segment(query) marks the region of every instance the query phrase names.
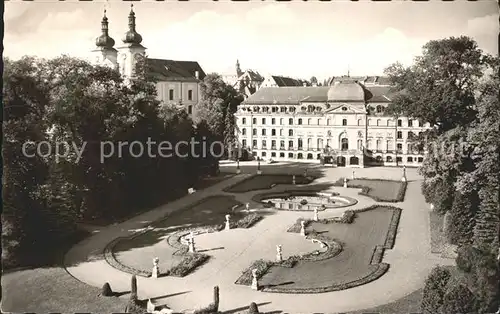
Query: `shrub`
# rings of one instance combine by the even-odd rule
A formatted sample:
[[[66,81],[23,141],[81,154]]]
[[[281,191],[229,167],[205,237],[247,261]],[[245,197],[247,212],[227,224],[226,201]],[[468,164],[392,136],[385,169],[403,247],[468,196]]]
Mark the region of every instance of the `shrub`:
[[[182,277],[186,276],[190,273],[196,268],[204,263],[209,259],[208,255],[197,253],[191,254],[186,254],[180,263],[176,265],[169,270],[169,275],[173,276]]]
[[[475,295],[478,302],[478,313],[493,313],[498,310],[500,303],[500,275],[497,257],[498,252],[498,248],[493,248],[485,245],[476,248],[476,255],[473,259],[474,263],[472,267],[472,270],[468,275],[470,282],[469,286],[471,290]]]
[[[214,298],[215,312],[217,312],[219,307],[219,292],[220,294],[219,288],[220,287],[216,286],[214,288]]]
[[[146,307],[145,302],[137,300],[130,299],[127,303],[125,310],[125,313],[138,314],[145,314],[147,311]]]
[[[136,301],[138,297],[137,294],[137,279],[135,275],[132,275],[131,280],[131,290],[130,299]]]
[[[446,235],[448,240],[451,244],[462,245],[471,243],[475,221],[475,217],[479,201],[477,198],[477,193],[469,193],[465,195],[458,192],[456,192],[454,198],[452,208],[450,212],[450,217],[448,226],[446,226],[447,231],[448,231]]]
[[[456,264],[459,270],[464,271],[462,272],[467,273],[471,272],[472,268],[476,263],[475,259],[478,258],[478,255],[475,248],[470,245],[466,245],[458,248],[456,260]]]
[[[441,308],[442,313],[476,313],[476,302],[475,298],[473,294],[465,285],[461,284],[454,284],[449,287],[444,296],[443,301],[442,310]]]
[[[248,314],[259,314],[259,312],[257,304],[254,302],[252,302],[249,307]]]
[[[352,210],[348,210],[344,212],[341,219],[341,223],[345,223],[349,224],[353,222],[355,217],[355,212]]]
[[[104,296],[108,297],[109,296],[113,296],[113,293],[109,283],[106,282],[103,286],[101,290],[101,295]]]
[[[451,273],[450,270],[444,267],[438,266],[433,269],[427,279],[426,279],[423,293],[422,306],[422,310],[424,314],[433,314],[440,313],[441,308],[443,304],[443,300],[447,285],[451,277]]]
[[[301,205],[306,205],[308,203],[306,199],[302,199],[300,202]]]

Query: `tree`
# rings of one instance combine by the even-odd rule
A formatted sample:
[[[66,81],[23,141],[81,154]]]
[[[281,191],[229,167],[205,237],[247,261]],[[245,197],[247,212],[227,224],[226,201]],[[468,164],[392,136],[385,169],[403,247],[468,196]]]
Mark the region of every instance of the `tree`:
[[[447,227],[448,234],[447,235],[449,242],[460,246],[471,243],[475,221],[475,217],[479,201],[477,192],[473,191],[465,195],[459,192],[456,192],[454,197],[449,223]]]
[[[257,304],[254,302],[252,302],[249,307],[249,309],[248,313],[251,314],[259,314],[259,312]]]
[[[443,304],[443,300],[446,290],[446,288],[451,277],[449,269],[439,266],[433,269],[426,280],[423,293],[422,305],[422,309],[423,313],[427,314],[431,314],[440,313]]]
[[[474,120],[476,113],[474,109],[475,102],[474,91],[485,67],[491,61],[490,57],[482,53],[475,41],[465,36],[429,41],[423,48],[423,54],[417,58],[413,65],[409,67],[405,67],[398,63],[392,65],[386,69],[385,73],[395,85],[396,94],[387,112],[396,115],[409,117],[438,126],[438,132],[444,132],[459,126],[466,126]]]
[[[318,84],[318,79],[314,76],[313,75],[310,79],[310,83],[314,85],[314,84]]]
[[[449,286],[443,299],[443,304],[441,309],[441,313],[445,314],[454,313],[477,313],[475,296],[472,293],[467,286],[459,283]]]

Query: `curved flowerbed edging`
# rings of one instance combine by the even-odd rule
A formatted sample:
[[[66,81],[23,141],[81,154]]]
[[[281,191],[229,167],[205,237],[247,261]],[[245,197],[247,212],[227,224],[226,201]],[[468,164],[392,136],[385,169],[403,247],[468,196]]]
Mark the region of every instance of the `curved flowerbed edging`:
[[[241,276],[235,281],[235,284],[242,285],[251,285],[252,279],[253,278],[252,271],[253,269],[257,269],[257,278],[261,278],[263,276],[273,267],[282,267],[293,268],[299,261],[308,261],[312,262],[316,261],[320,261],[332,258],[338,255],[343,249],[340,243],[328,237],[323,236],[319,234],[313,234],[306,237],[309,240],[316,240],[325,244],[327,247],[324,252],[315,251],[301,255],[293,255],[282,261],[281,262],[265,260],[261,259],[253,262],[247,269],[243,271]]]
[[[397,195],[395,199],[383,199],[376,196],[370,195],[371,188],[366,186],[357,184],[355,185],[350,184],[348,179],[348,188],[359,188],[362,190],[357,194],[362,195],[369,197],[378,202],[387,202],[391,203],[402,202],[404,201],[407,187],[407,181],[404,182],[395,180],[383,179],[361,178],[357,178],[353,180],[379,181],[386,182],[391,182],[400,183],[401,185]],[[341,178],[332,184],[334,185],[332,186],[343,187],[344,183],[344,179]]]
[[[389,269],[389,264],[381,263],[382,264],[377,264],[376,268],[373,272],[366,276],[357,280],[346,283],[338,284],[333,284],[329,286],[314,288],[288,288],[281,286],[264,287],[260,290],[264,292],[276,293],[299,294],[323,293],[343,290],[367,284],[378,279],[386,273]]]
[[[329,193],[325,193],[317,191],[305,189],[303,190],[298,189],[294,190],[290,190],[279,192],[270,192],[258,194],[253,196],[251,200],[266,206],[269,204],[264,201],[274,198],[293,197],[299,197],[303,196],[307,197],[316,196],[322,196],[329,197],[335,199],[341,199],[348,203],[342,205],[324,206],[326,207],[320,206],[318,207],[318,211],[324,211],[328,209],[336,209],[348,207],[358,204],[358,200],[347,196],[340,196],[340,194],[335,192]],[[312,212],[314,209],[299,209],[279,208],[275,206],[271,206],[267,208],[273,208],[277,210],[283,211],[304,212]]]
[[[280,177],[278,176],[284,177],[288,177],[292,178],[293,174],[292,175],[288,174],[265,174],[255,175],[255,174],[250,176],[223,189],[224,192],[237,194],[250,192],[260,190],[266,190],[271,189],[278,185],[292,185],[292,182],[269,182],[269,184],[266,188],[265,186],[256,188],[247,189],[239,191],[235,191],[234,188],[239,185],[243,184],[248,181],[252,180],[257,177]],[[296,175],[296,185],[305,185],[310,184],[318,178],[314,176],[309,176],[305,177],[302,175]]]

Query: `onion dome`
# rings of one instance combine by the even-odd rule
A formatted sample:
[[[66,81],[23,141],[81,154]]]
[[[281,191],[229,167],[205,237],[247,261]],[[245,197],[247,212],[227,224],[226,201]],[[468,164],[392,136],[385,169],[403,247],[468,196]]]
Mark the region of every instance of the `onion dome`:
[[[106,16],[106,10],[104,10],[104,15],[101,23],[101,27],[102,33],[100,36],[96,38],[96,46],[99,47],[103,48],[112,49],[115,43],[115,41],[109,36],[108,29],[108,19]]]
[[[129,16],[129,30],[126,32],[122,41],[127,44],[134,44],[139,45],[142,41],[142,36],[136,32],[135,18],[135,14],[133,11],[133,3],[131,6],[131,10]]]

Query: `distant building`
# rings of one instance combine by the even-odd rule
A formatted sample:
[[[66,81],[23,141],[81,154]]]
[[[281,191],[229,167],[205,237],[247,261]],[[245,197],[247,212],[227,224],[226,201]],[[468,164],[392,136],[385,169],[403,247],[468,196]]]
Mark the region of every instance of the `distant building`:
[[[158,99],[165,104],[172,104],[183,107],[191,117],[195,111],[194,109],[200,100],[200,83],[206,75],[200,65],[195,61],[179,61],[164,59],[157,59],[147,58],[148,74],[157,81],[157,85]],[[115,42],[109,35],[108,22],[105,11],[101,24],[102,34],[96,38],[96,49],[92,51],[95,56],[95,61],[99,64],[106,65],[117,69],[127,78],[133,77],[134,73],[135,65],[139,56],[146,56],[145,52],[146,48],[141,45],[142,41],[142,37],[136,30],[136,21],[135,14],[132,6],[129,16],[129,29],[125,34],[122,40],[124,46],[114,48]]]
[[[322,159],[337,166],[363,167],[369,165],[396,165],[421,166],[425,152],[416,150],[412,142],[419,133],[429,128],[429,124],[407,117],[401,117],[396,120],[384,112],[392,98],[389,85],[375,77],[358,81],[347,76],[341,79],[331,79],[332,84],[328,86],[290,87],[265,87],[258,90],[240,105],[236,114],[237,136],[240,145],[248,150],[256,157],[281,161],[295,161],[306,160],[318,162]],[[385,84],[377,85],[377,81]]]
[[[254,70],[250,70],[242,71],[240,65],[239,60],[237,60],[235,74],[223,75],[223,79],[227,84],[232,86],[246,98],[247,98],[263,87],[280,87],[303,86],[311,85],[307,81],[283,76],[273,75],[263,75]]]

